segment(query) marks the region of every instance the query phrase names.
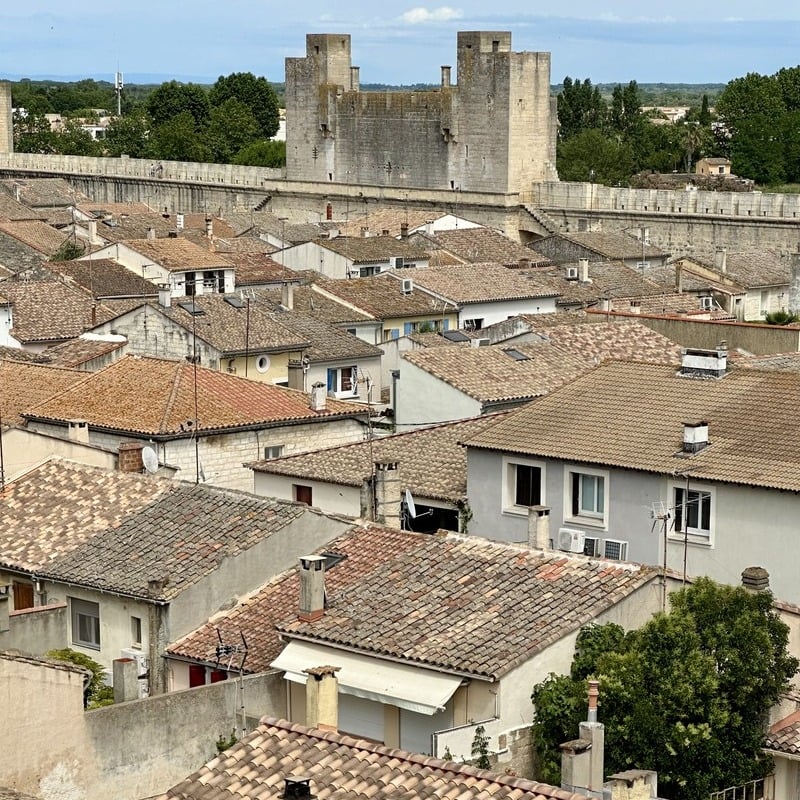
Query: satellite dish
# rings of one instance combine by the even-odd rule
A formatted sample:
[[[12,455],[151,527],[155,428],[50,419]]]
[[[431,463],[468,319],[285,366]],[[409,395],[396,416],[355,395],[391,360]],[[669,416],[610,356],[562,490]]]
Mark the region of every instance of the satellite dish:
[[[415,503],[412,495],[409,489],[405,489],[405,503],[408,510],[409,515],[412,519],[416,518],[417,514]]]
[[[150,474],[157,472],[159,468],[158,458],[155,450],[149,446],[145,446],[142,450],[142,459],[145,470]]]

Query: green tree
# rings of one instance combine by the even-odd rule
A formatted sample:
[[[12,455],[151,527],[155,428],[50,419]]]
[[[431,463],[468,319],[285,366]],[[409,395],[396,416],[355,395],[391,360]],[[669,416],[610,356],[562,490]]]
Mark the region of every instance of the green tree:
[[[204,140],[214,161],[220,163],[230,163],[235,155],[259,136],[259,124],[247,106],[235,98],[229,98],[220,105],[212,108],[209,123],[205,131]]]
[[[192,118],[195,131],[201,131],[208,122],[210,114],[210,107],[208,95],[204,88],[197,84],[190,83],[184,84],[173,80],[162,84],[149,95],[146,102],[146,109],[152,120],[154,126],[158,127],[172,120],[181,114],[188,113]]]
[[[71,663],[88,669],[92,675],[85,693],[85,705],[90,709],[113,704],[113,689],[105,684],[104,670],[103,666],[86,655],[68,648],[48,651],[46,655],[50,658]]]
[[[286,165],[286,145],[285,141],[270,140],[253,142],[239,151],[233,159],[233,164],[259,166],[270,168],[279,168]]]
[[[190,111],[185,111],[176,115],[153,130],[150,135],[148,142],[148,155],[152,158],[169,160],[202,162],[211,160],[210,151],[197,131],[195,125],[195,121]]]
[[[637,767],[658,770],[661,795],[679,800],[706,796],[712,791],[765,776],[771,766],[761,750],[767,713],[796,672],[799,662],[787,653],[788,630],[773,610],[771,594],[752,594],[740,587],[722,586],[704,578],[671,596],[671,612],[657,615],[641,629],[625,634],[616,626],[597,626],[583,629],[578,637],[571,676],[551,676],[534,688],[532,696],[537,711],[532,733],[542,767],[541,779],[559,783],[558,744],[575,737],[579,721],[585,716],[586,678],[592,675],[600,680],[600,715],[606,729],[606,773]]]
[[[148,137],[151,123],[144,109],[136,109],[132,112],[120,117],[115,117],[109,124],[106,130],[105,147],[108,155],[118,157],[125,154],[133,158],[147,158]]]
[[[562,180],[573,181],[590,181],[609,185],[626,184],[635,170],[635,163],[632,150],[626,142],[607,136],[601,130],[591,129],[582,132],[558,145],[558,171]]]
[[[579,79],[574,81],[568,75],[563,82],[561,92],[557,95],[559,130],[559,139],[566,140],[588,129],[602,129],[606,126],[607,106],[600,93],[599,88],[593,87],[589,78],[583,81]]]
[[[43,113],[29,111],[25,114],[18,112],[14,113],[12,124],[13,128],[14,150],[19,152],[51,154],[57,152],[55,137],[49,122]]]
[[[271,139],[277,133],[279,126],[279,108],[276,94],[271,84],[263,77],[257,77],[249,72],[245,73],[234,73],[227,76],[220,76],[210,90],[209,99],[212,106],[219,107],[229,100],[233,99],[238,101],[249,109],[252,115],[256,119],[262,138]]]

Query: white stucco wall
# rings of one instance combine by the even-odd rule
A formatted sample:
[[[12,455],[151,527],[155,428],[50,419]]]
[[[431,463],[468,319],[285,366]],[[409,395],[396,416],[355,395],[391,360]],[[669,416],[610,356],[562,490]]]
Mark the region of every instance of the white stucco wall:
[[[510,317],[522,314],[533,314],[556,313],[556,298],[548,297],[546,298],[538,298],[466,304],[460,308],[458,319],[458,327],[465,327],[466,320],[483,319],[483,327],[504,321]]]
[[[400,377],[396,384],[396,425],[399,432],[430,424],[478,416],[481,412],[481,403],[469,397],[457,389],[407,361],[401,360]]]

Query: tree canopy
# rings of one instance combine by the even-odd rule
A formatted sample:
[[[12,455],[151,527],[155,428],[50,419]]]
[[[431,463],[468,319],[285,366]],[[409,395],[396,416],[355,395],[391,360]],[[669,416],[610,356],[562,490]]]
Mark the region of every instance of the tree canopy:
[[[633,768],[658,770],[660,795],[677,800],[693,800],[720,789],[764,777],[771,767],[762,747],[767,712],[791,682],[799,662],[787,652],[788,629],[774,612],[770,593],[753,594],[740,587],[721,586],[705,578],[671,596],[669,613],[658,614],[639,630],[626,633],[616,624],[586,627],[579,634],[570,676],[551,675],[533,689],[532,699],[537,709],[532,733],[541,765],[539,778],[552,783],[560,783],[559,743],[573,739],[586,712],[586,679],[592,676],[600,681],[599,720],[605,724],[606,774]]]
[[[258,124],[258,135],[268,140],[277,134],[279,127],[279,110],[277,96],[271,84],[263,77],[257,77],[249,73],[233,73],[227,76],[220,76],[210,90],[209,99],[212,106],[222,106],[227,100],[235,100],[248,109]]]

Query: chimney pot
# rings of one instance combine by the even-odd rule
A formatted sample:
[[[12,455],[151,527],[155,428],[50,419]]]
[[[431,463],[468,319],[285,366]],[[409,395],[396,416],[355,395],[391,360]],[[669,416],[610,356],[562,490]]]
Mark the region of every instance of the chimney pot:
[[[285,778],[283,799],[294,800],[297,798],[313,798],[310,785],[311,781],[311,777],[301,776],[288,776]]]
[[[742,573],[742,586],[748,590],[755,593],[769,591],[769,574],[767,570],[762,567],[753,566],[745,569]]]

